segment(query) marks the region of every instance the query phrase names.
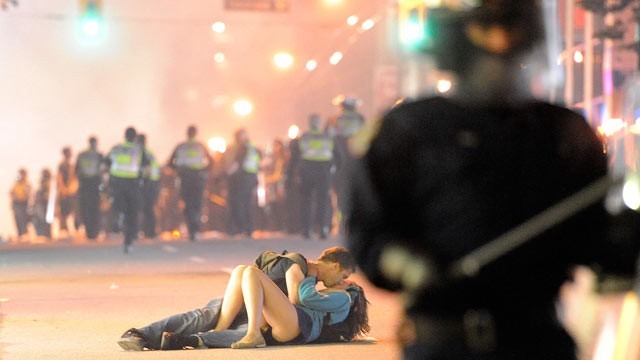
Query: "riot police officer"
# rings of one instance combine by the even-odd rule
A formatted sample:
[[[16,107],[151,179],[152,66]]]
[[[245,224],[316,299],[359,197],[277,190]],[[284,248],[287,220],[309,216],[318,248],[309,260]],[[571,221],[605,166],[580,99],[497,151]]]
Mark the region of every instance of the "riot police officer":
[[[197,129],[194,125],[188,127],[187,132],[187,140],[179,144],[174,150],[169,161],[169,166],[177,170],[180,181],[180,193],[181,197],[184,202],[184,216],[189,236],[190,241],[195,241],[199,232],[199,225],[204,192],[209,170],[212,160],[206,147],[196,139]]]
[[[147,146],[146,134],[138,134],[136,140],[138,144],[143,150],[149,162],[148,168],[142,173],[142,183],[141,188],[142,192],[141,201],[141,221],[142,231],[147,239],[155,239],[157,234],[156,227],[156,205],[158,198],[160,189],[159,184],[161,176],[161,170],[155,156]]]
[[[227,199],[229,214],[228,233],[231,235],[242,234],[250,238],[254,232],[253,210],[255,202],[254,197],[256,187],[258,183],[257,175],[260,169],[260,163],[262,158],[262,154],[250,140],[246,129],[242,128],[235,131],[234,135],[235,143],[226,151],[224,159],[228,182],[228,199]]]
[[[107,155],[105,160],[109,170],[109,187],[111,191],[112,199],[112,208],[115,213],[116,218],[124,233],[124,252],[129,253],[133,241],[138,237],[138,214],[141,202],[140,195],[142,170],[149,165],[149,161],[141,147],[135,143],[137,133],[134,127],[128,127],[125,131],[125,141],[113,147]]]
[[[79,184],[78,195],[79,211],[79,215],[84,225],[86,238],[93,241],[98,236],[100,229],[100,187],[102,180],[104,157],[97,149],[97,139],[94,135],[89,138],[89,148],[79,153],[76,160],[75,169]]]
[[[404,357],[408,359],[576,359],[576,345],[556,316],[557,292],[573,265],[597,265],[602,272],[633,276],[638,252],[637,215],[625,210],[614,218],[605,211],[602,200],[607,188],[607,160],[599,140],[583,117],[567,109],[534,99],[526,89],[526,53],[543,40],[539,0],[484,0],[472,2],[441,2],[442,8],[429,8],[429,24],[437,36],[427,48],[440,68],[455,72],[457,88],[449,98],[436,96],[398,105],[386,114],[365,155],[358,162],[352,178],[349,216],[347,223],[349,245],[364,272],[375,285],[405,293]],[[561,219],[554,215],[559,208],[564,214]]]
[[[300,159],[293,159],[299,162],[299,168],[301,180],[301,211],[303,226],[303,236],[309,239],[312,229],[317,228],[322,239],[326,238],[330,231],[330,225],[327,217],[330,204],[330,196],[331,168],[337,161],[339,157],[332,137],[321,129],[321,117],[317,114],[310,114],[309,119],[309,130],[302,135],[299,141],[299,153]]]

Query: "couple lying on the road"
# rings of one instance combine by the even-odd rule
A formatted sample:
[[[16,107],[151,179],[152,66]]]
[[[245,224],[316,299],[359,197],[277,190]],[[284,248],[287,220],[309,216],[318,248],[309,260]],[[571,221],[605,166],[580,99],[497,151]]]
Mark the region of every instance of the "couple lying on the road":
[[[332,247],[324,251],[316,261],[309,261],[296,252],[279,254],[269,251],[261,252],[253,266],[239,265],[232,272],[223,298],[212,299],[204,308],[171,316],[141,328],[134,328],[127,330],[117,342],[125,350],[140,351],[146,349],[159,350],[173,350],[204,347],[213,348],[257,348],[269,345],[349,341],[369,331],[367,308],[368,302],[361,287],[346,278],[355,271],[356,263],[346,248]],[[316,289],[316,282],[323,282],[325,288],[321,290]]]

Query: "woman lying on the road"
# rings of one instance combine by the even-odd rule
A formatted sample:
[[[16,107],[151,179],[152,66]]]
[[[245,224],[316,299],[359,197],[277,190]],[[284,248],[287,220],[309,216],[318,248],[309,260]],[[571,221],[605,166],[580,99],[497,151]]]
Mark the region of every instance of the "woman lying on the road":
[[[299,300],[301,305],[293,305],[272,280],[256,267],[246,266],[239,272],[240,276],[232,276],[227,286],[223,300],[220,317],[216,326],[212,332],[184,336],[165,332],[162,339],[161,350],[172,350],[202,347],[206,343],[202,337],[215,336],[217,331],[225,331],[245,307],[248,320],[246,335],[230,345],[233,349],[256,348],[281,344],[304,344],[316,341],[349,341],[360,335],[366,334],[369,330],[367,307],[368,302],[361,287],[346,280],[335,286],[318,291],[316,287],[316,276],[308,276],[299,285]]]

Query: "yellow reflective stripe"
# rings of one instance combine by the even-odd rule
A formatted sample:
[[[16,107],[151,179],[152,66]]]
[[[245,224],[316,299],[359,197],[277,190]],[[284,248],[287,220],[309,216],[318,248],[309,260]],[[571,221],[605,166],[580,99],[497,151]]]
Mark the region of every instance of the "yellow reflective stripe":
[[[311,132],[303,135],[301,139],[301,150],[302,152],[301,156],[303,160],[322,161],[330,161],[333,157],[333,142],[329,136],[323,133],[311,133]]]
[[[257,150],[254,146],[250,145],[247,149],[247,153],[243,163],[243,170],[249,173],[257,173],[259,169],[260,155]]]
[[[191,169],[200,170],[205,168],[208,164],[208,159],[203,148],[199,143],[193,142],[189,142],[179,145],[176,155],[176,165],[179,167],[186,167]]]

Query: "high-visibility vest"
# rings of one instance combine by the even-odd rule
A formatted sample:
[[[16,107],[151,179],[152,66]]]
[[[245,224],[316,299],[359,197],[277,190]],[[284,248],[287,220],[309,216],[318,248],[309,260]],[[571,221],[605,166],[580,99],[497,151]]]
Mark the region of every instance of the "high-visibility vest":
[[[161,170],[160,166],[155,157],[148,149],[145,149],[145,153],[150,163],[150,170],[149,179],[153,181],[159,181],[161,176]]]
[[[100,175],[100,168],[102,160],[102,155],[95,150],[89,149],[85,151],[80,153],[77,160],[78,175],[83,178],[89,178],[96,177]]]
[[[130,142],[126,142],[114,147],[109,154],[109,159],[111,160],[110,175],[119,178],[128,178],[130,179],[139,177],[141,168],[142,157],[143,153],[140,147]]]
[[[261,158],[260,154],[256,148],[251,144],[247,144],[247,151],[244,159],[242,165],[243,170],[248,173],[255,174],[259,171]]]
[[[333,160],[334,142],[328,134],[320,131],[310,131],[303,134],[300,139],[301,158],[304,160],[325,162]]]
[[[346,137],[352,136],[360,130],[364,124],[364,119],[361,114],[355,111],[351,110],[345,110],[344,113],[339,116],[337,120],[337,134]]]
[[[180,144],[176,150],[175,159],[175,166],[182,168],[186,168],[194,170],[200,170],[204,169],[209,165],[207,153],[203,145],[198,142],[193,140],[188,141]]]

